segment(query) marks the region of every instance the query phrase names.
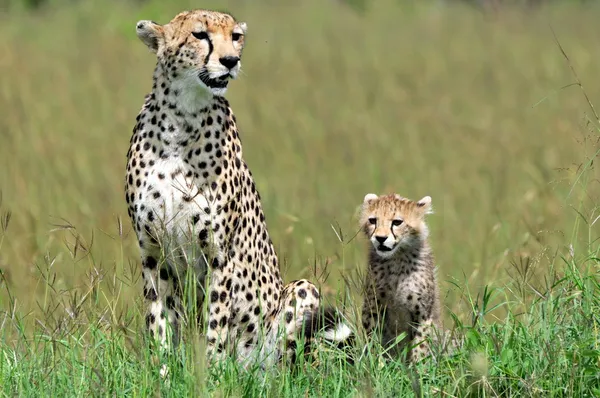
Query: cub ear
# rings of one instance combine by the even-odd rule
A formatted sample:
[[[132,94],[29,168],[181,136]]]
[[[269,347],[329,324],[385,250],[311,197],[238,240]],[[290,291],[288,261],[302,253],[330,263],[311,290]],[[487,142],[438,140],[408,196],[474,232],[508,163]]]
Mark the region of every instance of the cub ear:
[[[138,37],[153,53],[157,53],[159,47],[164,41],[164,30],[162,26],[152,21],[146,20],[140,20],[136,25],[136,33]]]
[[[431,196],[426,196],[417,202],[417,206],[422,209],[423,209],[425,215],[426,214],[431,214],[433,213],[432,204],[431,206],[432,200]]]
[[[365,195],[363,202],[365,203],[369,202],[373,200],[375,200],[379,197],[377,195],[372,193],[369,193]]]
[[[242,31],[245,36],[247,32],[247,23],[245,22],[241,22],[239,23],[238,24],[238,25]]]

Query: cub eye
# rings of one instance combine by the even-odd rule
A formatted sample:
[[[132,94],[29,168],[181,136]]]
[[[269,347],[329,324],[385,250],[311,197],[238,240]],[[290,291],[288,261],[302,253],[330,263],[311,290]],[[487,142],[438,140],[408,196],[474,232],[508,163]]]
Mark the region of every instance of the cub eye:
[[[392,225],[395,226],[400,226],[403,222],[403,220],[399,219],[395,219],[392,221]]]
[[[232,33],[232,40],[235,41],[239,41],[242,35],[243,34],[237,33]]]
[[[205,31],[201,31],[199,32],[192,32],[192,34],[196,39],[201,40],[208,40],[209,38],[208,33]]]
[[[377,219],[374,217],[370,217],[368,220],[370,224],[374,224],[372,225],[376,224]]]

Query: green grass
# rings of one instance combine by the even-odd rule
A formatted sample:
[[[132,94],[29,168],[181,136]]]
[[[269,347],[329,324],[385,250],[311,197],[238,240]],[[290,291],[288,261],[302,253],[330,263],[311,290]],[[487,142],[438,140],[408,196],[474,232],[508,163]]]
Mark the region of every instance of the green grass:
[[[273,396],[410,396],[417,390],[424,396],[524,396],[591,397],[600,395],[598,332],[600,301],[597,271],[580,272],[574,259],[563,259],[564,275],[550,284],[524,312],[516,313],[510,300],[505,303],[511,311],[502,322],[488,323],[483,320],[494,292],[487,290],[481,298],[466,297],[473,306],[470,324],[458,324],[457,331],[464,341],[463,348],[449,355],[436,350],[430,360],[420,363],[415,369],[406,367],[399,362],[386,361],[377,342],[359,341],[354,352],[355,364],[348,365],[342,352],[323,346],[315,362],[300,363],[295,369],[279,368],[267,373],[257,368],[244,371],[230,362],[207,368],[203,360],[203,347],[196,333],[188,333],[186,338],[193,343],[184,345],[170,360],[172,370],[168,383],[162,382],[147,347],[137,333],[121,329],[118,323],[64,318],[50,331],[44,324],[33,338],[20,337],[16,342],[2,341],[2,358],[0,362],[0,391],[7,396],[89,396],[146,396],[158,393],[170,396]],[[17,318],[5,319],[5,327],[17,327],[21,324]],[[599,258],[581,258],[597,268]],[[86,310],[82,313],[94,313],[91,305]]]
[[[0,189],[2,193],[0,243],[0,391],[7,396],[153,395],[294,396],[400,396],[419,383],[425,396],[600,396],[599,305],[599,175],[593,161],[600,149],[598,121],[577,85],[555,92],[575,81],[571,64],[592,102],[600,97],[597,75],[600,7],[556,5],[527,13],[509,9],[494,17],[460,6],[438,7],[433,1],[414,6],[392,1],[370,2],[362,13],[335,1],[272,2],[206,1],[202,7],[228,9],[249,25],[242,77],[232,84],[228,95],[240,125],[246,159],[257,181],[272,238],[282,259],[284,280],[306,277],[319,282],[329,299],[345,298],[347,311],[354,314],[360,296],[354,284],[365,269],[366,241],[356,235],[355,211],[366,193],[397,192],[414,199],[431,194],[436,213],[429,218],[445,311],[445,325],[465,337],[462,350],[421,365],[416,374],[395,362],[383,363],[376,342],[363,343],[367,352],[352,366],[343,364],[341,352],[326,349],[316,363],[301,365],[298,370],[242,371],[232,364],[206,368],[198,331],[188,330],[187,345],[172,360],[177,362],[169,387],[162,384],[144,341],[138,249],[126,212],[123,190],[126,153],[134,119],[150,86],[154,58],[134,36],[137,19],[153,19],[164,24],[179,11],[199,4],[179,0],[120,3],[80,2],[30,13],[0,14]],[[569,58],[568,63],[553,39],[550,23]]]

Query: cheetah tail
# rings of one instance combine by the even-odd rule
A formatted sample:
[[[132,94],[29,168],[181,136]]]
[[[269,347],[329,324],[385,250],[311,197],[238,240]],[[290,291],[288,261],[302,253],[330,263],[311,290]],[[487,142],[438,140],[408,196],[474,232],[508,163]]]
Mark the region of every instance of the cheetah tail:
[[[330,307],[326,307],[321,310],[317,310],[317,312],[305,315],[304,332],[305,337],[312,340],[318,333],[326,340],[337,344],[339,347],[347,345],[350,341],[353,334],[352,329],[345,323],[342,315],[334,308]]]

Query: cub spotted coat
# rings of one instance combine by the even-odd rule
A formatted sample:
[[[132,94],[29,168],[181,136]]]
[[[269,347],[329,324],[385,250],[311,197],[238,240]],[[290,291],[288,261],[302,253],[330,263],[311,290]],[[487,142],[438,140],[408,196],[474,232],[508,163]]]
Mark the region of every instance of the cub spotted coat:
[[[427,196],[416,202],[394,194],[380,197],[374,194],[367,194],[362,205],[360,223],[363,230],[370,242],[369,261],[362,314],[362,322],[367,333],[371,333],[378,327],[382,335],[382,343],[389,346],[403,331],[407,334],[409,346],[414,347],[410,353],[410,358],[413,363],[428,353],[428,346],[425,339],[432,333],[432,326],[440,327],[440,303],[433,255],[428,240],[428,230],[424,217],[431,212],[431,198]],[[397,348],[403,348],[402,343]]]

